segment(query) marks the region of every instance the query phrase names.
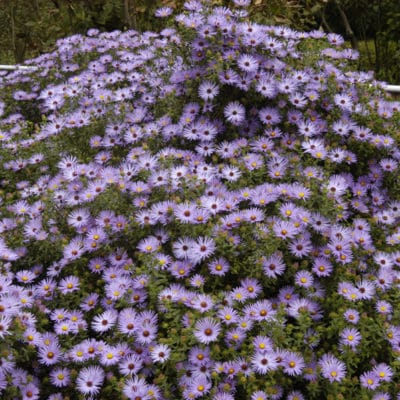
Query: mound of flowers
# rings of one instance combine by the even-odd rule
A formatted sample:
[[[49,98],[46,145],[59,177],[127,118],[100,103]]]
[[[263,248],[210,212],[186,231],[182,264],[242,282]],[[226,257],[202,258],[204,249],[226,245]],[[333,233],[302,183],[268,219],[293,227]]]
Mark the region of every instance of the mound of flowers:
[[[211,7],[201,1],[190,0],[180,15],[165,7],[156,13],[171,20],[161,33],[136,31],[101,33],[95,30],[58,41],[54,51],[30,61],[38,70],[9,72],[0,77],[0,169],[1,189],[0,224],[0,390],[2,399],[222,399],[396,399],[400,393],[395,377],[400,371],[400,290],[400,218],[399,151],[400,103],[386,98],[381,84],[368,73],[355,72],[351,66],[357,54],[346,47],[341,36],[314,31],[307,34],[279,26],[266,26],[249,21],[246,9],[249,1],[235,0],[231,8]]]

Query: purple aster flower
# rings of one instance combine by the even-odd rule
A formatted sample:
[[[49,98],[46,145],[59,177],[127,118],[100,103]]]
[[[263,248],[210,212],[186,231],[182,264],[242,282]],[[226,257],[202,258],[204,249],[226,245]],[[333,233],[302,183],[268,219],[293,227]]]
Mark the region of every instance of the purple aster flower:
[[[226,179],[231,182],[237,181],[241,175],[240,169],[236,167],[231,165],[226,165],[222,168],[221,172],[222,176]]]
[[[104,332],[110,329],[116,324],[118,316],[118,312],[114,310],[107,310],[102,313],[94,317],[92,321],[92,329],[100,333]]]
[[[152,253],[159,250],[159,242],[156,237],[152,236],[143,239],[138,242],[137,248],[140,252],[145,253]]]
[[[230,268],[230,266],[228,262],[225,258],[220,257],[220,258],[212,260],[208,265],[209,272],[213,275],[222,276],[226,274],[226,272],[228,272]]]
[[[159,18],[164,18],[169,16],[173,13],[173,9],[170,7],[159,7],[155,12],[155,16]]]
[[[127,227],[128,223],[128,221],[126,217],[121,215],[117,215],[112,221],[111,228],[114,233],[123,232],[126,227]]]
[[[307,99],[302,92],[295,92],[291,94],[290,93],[289,99],[290,103],[294,105],[297,108],[304,108],[307,104]]]
[[[21,270],[17,272],[15,276],[19,283],[27,284],[32,283],[32,282],[36,277],[35,273],[33,271],[29,270]]]
[[[351,246],[349,241],[335,238],[332,238],[328,243],[328,249],[331,250],[332,254],[338,262],[343,263],[349,263],[352,259],[352,253]]]
[[[245,107],[241,104],[239,102],[235,101],[227,104],[224,109],[224,114],[228,122],[232,123],[232,124],[237,126],[241,125],[244,121],[245,117]]]
[[[351,301],[355,301],[359,299],[360,297],[360,293],[358,289],[355,286],[348,282],[340,282],[338,286],[338,293],[340,294],[347,299]]]
[[[340,382],[346,375],[346,367],[344,363],[332,355],[330,354],[326,354],[320,359],[319,364],[321,368],[321,373],[324,378],[328,379],[331,383],[337,381],[335,382]]]
[[[239,80],[236,82],[235,86],[244,91],[248,91],[254,79],[255,73],[256,72],[244,72],[243,74],[239,76]]]
[[[118,329],[120,332],[130,336],[134,335],[136,328],[136,327],[139,323],[138,316],[136,312],[133,308],[124,308],[120,313],[118,317]]]
[[[335,197],[336,198],[342,196],[346,191],[348,187],[348,184],[343,176],[339,175],[332,175],[329,180],[326,186],[327,191],[329,196]]]
[[[90,367],[85,367],[80,370],[76,382],[77,388],[82,394],[91,396],[95,395],[99,392],[104,380],[105,376],[104,370],[98,366],[88,366]]]
[[[100,257],[94,257],[96,258],[92,258],[89,262],[89,268],[92,273],[97,273],[95,274],[102,273],[105,269],[107,264],[105,259],[104,259]]]
[[[135,332],[137,340],[139,343],[145,345],[150,343],[155,340],[157,333],[157,327],[155,324],[148,322],[143,322],[137,326]]]
[[[59,345],[58,343],[54,343],[49,346],[43,346],[39,347],[39,361],[41,364],[48,365],[53,365],[60,361],[62,358],[61,350]]]
[[[207,317],[201,319],[196,323],[195,328],[194,335],[199,342],[205,344],[211,343],[216,340],[221,330],[221,326],[219,322],[212,318]]]
[[[207,81],[205,81],[200,84],[199,89],[199,95],[203,100],[208,101],[213,99],[217,96],[219,92],[219,88],[218,85],[213,82]]]
[[[392,307],[390,303],[386,301],[382,300],[379,300],[375,305],[375,309],[376,309],[378,313],[385,315],[386,314],[391,314],[392,310]]]
[[[372,133],[370,129],[369,128],[356,126],[357,127],[353,127],[353,135],[352,135],[356,140],[361,141],[369,141],[372,137]]]
[[[190,363],[196,366],[209,365],[211,361],[211,357],[209,348],[207,347],[204,348],[196,346],[190,350],[189,354],[188,359]]]
[[[344,119],[337,121],[332,124],[332,130],[337,134],[340,136],[344,137],[348,135],[352,128],[354,128],[350,122]]]
[[[215,243],[213,239],[208,237],[199,237],[193,245],[188,257],[190,261],[197,263],[212,255],[215,251],[216,247]]]
[[[194,398],[202,396],[206,394],[210,391],[212,385],[211,381],[208,377],[204,377],[200,376],[199,377],[195,377],[189,386],[188,391],[194,395]]]
[[[273,318],[276,313],[277,312],[273,309],[272,304],[270,301],[265,299],[266,300],[260,300],[250,305],[248,309],[247,308],[245,314],[249,316],[252,319],[256,321],[260,321],[267,320]]]
[[[253,392],[251,396],[251,400],[266,400],[270,397],[264,391],[258,390],[254,392]]]
[[[330,276],[333,270],[333,266],[329,260],[325,257],[319,256],[321,257],[316,257],[313,262],[312,270],[315,275],[319,277],[323,277]]]
[[[102,350],[99,356],[99,361],[102,366],[110,366],[115,365],[119,363],[121,357],[118,352],[118,350],[115,346],[105,345],[102,349]]]
[[[375,390],[380,384],[380,382],[378,376],[372,371],[368,371],[363,373],[360,377],[360,382],[361,386],[366,388],[370,390]]]
[[[284,372],[291,376],[300,375],[302,372],[305,366],[304,360],[302,356],[296,353],[292,352],[287,352],[285,355],[283,362],[283,368]]]
[[[299,318],[302,313],[306,313],[310,315],[313,320],[318,320],[322,318],[321,311],[319,305],[315,302],[307,298],[297,298],[299,299],[294,299],[287,304],[289,304],[287,312],[291,316],[295,318]]]
[[[100,244],[105,242],[107,238],[105,231],[99,228],[94,228],[89,230],[84,241],[84,248],[89,251],[93,251],[97,250],[100,246]]]
[[[239,372],[245,376],[250,376],[252,372],[252,369],[249,361],[243,357],[239,357],[234,360],[237,366]]]
[[[182,261],[178,260],[170,266],[169,270],[174,277],[179,278],[183,278],[188,276],[193,268],[194,268],[194,264],[186,260]]]
[[[317,159],[325,159],[327,155],[327,151],[324,144],[324,141],[320,139],[309,138],[308,140],[304,141],[303,141],[301,145],[304,150],[305,153],[308,153],[313,157]]]
[[[313,276],[309,271],[305,270],[302,270],[295,273],[295,284],[301,287],[309,288],[313,286],[314,281],[314,277]]]
[[[275,83],[274,78],[261,78],[256,84],[255,88],[257,92],[263,95],[264,97],[269,98],[273,98],[276,94],[277,92]]]
[[[393,263],[393,260],[391,255],[387,253],[380,251],[376,251],[373,257],[374,262],[380,266],[382,268],[388,268],[392,267]]]
[[[278,365],[275,354],[273,351],[267,351],[269,352],[255,353],[251,358],[251,363],[252,367],[256,373],[263,375],[267,374],[269,371],[277,369]]]
[[[256,207],[251,207],[253,208],[243,210],[245,220],[250,222],[252,223],[261,222],[265,219],[264,214],[262,210]]]
[[[330,33],[327,35],[327,39],[329,42],[330,43],[334,45],[339,46],[343,44],[344,44],[344,39],[341,35],[334,33]]]
[[[139,355],[135,354],[129,354],[119,362],[119,371],[124,375],[135,375],[142,369],[143,365],[143,360]]]
[[[287,94],[290,94],[296,91],[299,84],[299,82],[293,77],[289,76],[285,76],[278,82],[277,86],[279,90],[279,92]]]
[[[248,294],[248,298],[254,299],[255,298],[262,292],[262,287],[258,280],[253,278],[244,278],[240,283],[240,284],[243,288],[247,290]]]
[[[150,356],[153,361],[154,362],[158,362],[162,363],[166,361],[169,358],[171,350],[170,349],[167,345],[163,344],[158,344],[151,348],[150,352]]]
[[[317,363],[313,360],[305,365],[303,377],[308,381],[315,381],[317,378]]]
[[[79,290],[80,282],[78,277],[72,275],[62,279],[59,284],[58,288],[61,292],[63,294],[71,293],[77,290]]]
[[[292,238],[300,232],[300,229],[293,224],[293,222],[281,220],[277,220],[274,224],[272,228],[276,236],[282,239],[288,239]]]
[[[266,336],[257,335],[259,336],[254,337],[252,343],[255,349],[255,352],[258,353],[268,352],[272,350],[274,346],[273,345],[273,340]]]
[[[39,388],[36,384],[32,383],[27,383],[27,384],[20,387],[20,389],[21,395],[23,400],[27,400],[27,399],[31,400],[35,400],[39,399],[40,392]]]
[[[390,382],[393,375],[393,371],[390,366],[384,363],[379,363],[374,367],[372,371],[379,380],[381,382]]]
[[[227,69],[219,74],[219,79],[222,84],[228,84],[232,85],[237,84],[240,78],[237,72],[231,69]]]
[[[65,246],[63,250],[64,258],[67,260],[71,260],[78,259],[84,252],[83,244],[83,240],[82,237],[75,237]]]
[[[59,387],[64,387],[69,385],[71,381],[70,372],[71,371],[67,368],[59,367],[61,368],[56,368],[51,371],[50,376],[50,381],[54,386]]]
[[[78,327],[74,325],[69,321],[62,321],[58,323],[57,322],[54,326],[54,329],[57,335],[67,335],[71,333],[74,334],[79,332]]]
[[[365,279],[363,279],[359,281],[355,285],[358,290],[360,294],[359,298],[369,300],[373,298],[375,294],[376,288],[373,282],[370,281]]]
[[[266,276],[271,278],[275,278],[280,275],[284,273],[286,266],[283,259],[281,254],[279,253],[275,253],[273,254],[267,258],[262,260],[263,269]]]
[[[240,303],[242,303],[246,301],[249,298],[247,290],[242,287],[236,287],[238,288],[234,288],[229,294],[229,298]]]
[[[232,307],[228,306],[224,307],[218,311],[218,316],[222,322],[226,324],[226,325],[235,324],[239,321],[239,315],[237,311]]]
[[[200,288],[205,285],[203,284],[206,282],[206,278],[202,275],[198,274],[194,274],[190,279],[190,285],[193,287]]]
[[[194,217],[196,209],[196,206],[192,204],[188,203],[183,203],[181,204],[176,204],[174,207],[174,214],[177,219],[182,223],[193,223],[194,221]]]
[[[238,66],[242,71],[247,72],[255,72],[258,70],[259,64],[257,58],[249,54],[242,54],[237,58],[237,62]]]
[[[80,305],[80,308],[84,311],[89,311],[93,309],[97,304],[98,303],[99,295],[96,293],[90,293],[83,299]]]
[[[264,162],[263,158],[259,155],[255,153],[250,153],[250,152],[243,158],[246,168],[250,171],[251,171],[262,168],[264,164]]]
[[[224,392],[217,392],[212,398],[212,400],[234,400],[234,396],[232,394]]]
[[[239,317],[238,323],[237,323],[239,331],[246,332],[250,330],[251,330],[254,325],[254,321],[247,315],[250,314],[246,312],[248,311],[247,309],[243,311],[245,315],[243,317]]]
[[[376,392],[372,398],[372,400],[391,400],[392,398],[389,393],[385,392]]]
[[[189,256],[192,250],[192,248],[195,243],[196,242],[192,239],[187,237],[182,237],[177,240],[177,241],[173,243],[173,252],[175,257],[179,259],[187,259]]]
[[[208,311],[213,308],[214,304],[213,300],[212,300],[211,296],[210,296],[206,294],[199,294],[191,300],[190,303],[193,308],[200,311],[202,313]]]
[[[286,398],[288,400],[305,400],[305,398],[301,392],[297,390],[296,390],[289,392]]]
[[[17,215],[26,215],[30,213],[30,210],[31,208],[29,204],[26,200],[19,200],[11,206],[9,207],[9,211],[13,212]]]
[[[216,150],[216,152],[220,157],[224,159],[228,159],[233,157],[235,156],[236,146],[232,143],[226,141],[222,141],[218,146]]]
[[[343,315],[347,322],[349,322],[356,325],[359,320],[360,316],[358,311],[353,309],[349,309],[345,311]]]
[[[137,397],[144,400],[148,400],[151,398],[148,394],[148,385],[145,380],[136,376],[135,376],[126,380],[123,389],[123,394],[129,398],[133,398]]]
[[[262,108],[259,112],[259,118],[262,123],[269,125],[273,125],[278,124],[281,120],[281,116],[279,112],[276,108],[270,107],[264,107],[266,108]]]
[[[13,317],[12,319],[11,316],[4,315],[0,315],[0,338],[3,339],[4,339],[4,337],[11,334],[11,332],[9,329],[13,321]]]
[[[354,104],[350,96],[346,94],[342,93],[339,93],[334,96],[334,102],[340,109],[344,111],[351,112]]]
[[[377,278],[374,282],[377,288],[379,288],[383,291],[386,291],[391,287],[395,277],[394,271],[390,268],[386,268],[380,270],[377,276]]]
[[[90,212],[87,209],[83,208],[79,208],[70,213],[68,217],[68,224],[72,226],[72,227],[81,228],[82,226],[86,226],[90,220],[91,216]]]
[[[340,337],[340,343],[343,345],[349,346],[354,350],[361,341],[362,337],[359,331],[355,328],[349,327],[351,328],[346,328],[341,332]]]
[[[251,0],[234,0],[234,4],[241,7],[246,7],[250,5],[251,4]]]

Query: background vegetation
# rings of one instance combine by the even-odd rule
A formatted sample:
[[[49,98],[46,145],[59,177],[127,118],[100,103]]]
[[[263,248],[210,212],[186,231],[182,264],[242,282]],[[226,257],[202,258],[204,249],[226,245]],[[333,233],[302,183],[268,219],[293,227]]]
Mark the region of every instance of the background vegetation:
[[[162,22],[153,16],[155,9],[161,6],[170,6],[176,9],[182,8],[183,0],[0,0],[0,24],[3,28],[0,33],[0,63],[21,63],[25,60],[51,50],[57,39],[76,33],[84,33],[92,27],[105,31],[135,29],[139,31],[156,30],[162,26]],[[363,70],[375,70],[377,78],[393,83],[400,83],[400,5],[399,0],[253,0],[251,10],[253,17],[263,23],[284,24],[300,30],[316,29],[320,27],[326,31],[340,33],[348,40],[350,45],[360,51],[359,68]],[[227,5],[230,0],[210,0],[214,4]]]

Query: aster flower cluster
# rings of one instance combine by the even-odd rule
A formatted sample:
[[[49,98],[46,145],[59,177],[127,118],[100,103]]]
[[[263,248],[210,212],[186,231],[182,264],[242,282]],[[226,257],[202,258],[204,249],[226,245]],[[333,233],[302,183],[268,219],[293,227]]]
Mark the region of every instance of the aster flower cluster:
[[[0,225],[0,390],[2,398],[43,399],[86,398],[251,400],[345,398],[396,399],[400,394],[393,377],[399,372],[400,337],[399,290],[400,245],[399,150],[400,103],[386,98],[381,85],[368,73],[352,71],[351,64],[358,54],[345,47],[342,37],[317,31],[306,33],[279,26],[267,26],[251,22],[247,16],[248,0],[234,0],[232,8],[209,7],[205,1],[189,0],[177,16],[166,6],[155,15],[175,22],[159,33],[134,31],[103,33],[93,30],[58,41],[54,51],[32,60],[38,71],[16,71],[0,77],[0,160],[1,164]]]

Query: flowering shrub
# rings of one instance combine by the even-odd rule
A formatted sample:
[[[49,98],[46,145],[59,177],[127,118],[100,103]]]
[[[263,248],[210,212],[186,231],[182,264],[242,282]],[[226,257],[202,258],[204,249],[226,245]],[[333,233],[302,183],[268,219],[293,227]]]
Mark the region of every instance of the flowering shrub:
[[[0,284],[0,386],[2,399],[203,399],[396,399],[400,391],[393,377],[399,373],[400,330],[399,289],[400,244],[399,149],[400,102],[386,100],[381,86],[370,74],[351,71],[351,62],[356,56],[337,35],[318,32],[303,33],[279,26],[264,26],[247,21],[245,8],[250,1],[235,0],[233,8],[212,8],[194,0],[187,2],[182,13],[174,17],[164,8],[157,15],[173,19],[178,27],[140,34],[136,31],[101,33],[93,30],[61,40],[54,51],[31,61],[40,68],[35,72],[19,71],[3,76],[0,130],[1,145]]]

